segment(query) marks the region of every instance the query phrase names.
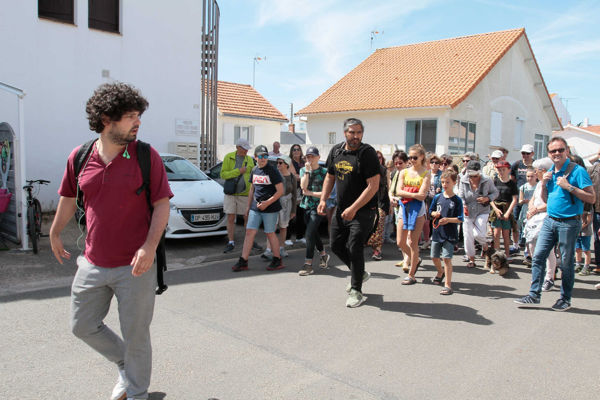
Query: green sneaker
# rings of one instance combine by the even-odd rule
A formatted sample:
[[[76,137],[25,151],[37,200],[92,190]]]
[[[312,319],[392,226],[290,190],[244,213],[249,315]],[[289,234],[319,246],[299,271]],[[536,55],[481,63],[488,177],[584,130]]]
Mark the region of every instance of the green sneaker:
[[[363,284],[369,279],[371,275],[369,272],[365,271],[364,270],[363,277]],[[352,288],[351,283],[348,283],[347,287],[346,288],[346,292],[349,293],[351,292]]]
[[[348,298],[346,302],[346,306],[352,308],[358,307],[359,306],[365,301],[366,301],[367,297],[363,295],[355,289],[351,289],[349,293]]]

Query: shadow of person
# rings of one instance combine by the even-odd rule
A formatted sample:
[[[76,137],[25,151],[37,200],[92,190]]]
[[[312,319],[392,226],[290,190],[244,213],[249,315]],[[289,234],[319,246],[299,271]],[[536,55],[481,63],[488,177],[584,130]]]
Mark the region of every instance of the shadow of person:
[[[162,392],[150,392],[148,396],[148,400],[162,400],[166,398],[166,393]]]
[[[483,297],[492,299],[509,298],[516,298],[521,296],[515,293],[505,293],[508,292],[516,292],[514,287],[499,285],[498,284],[492,285],[477,283],[472,283],[460,282],[452,285],[459,289],[454,292],[464,295]],[[496,279],[503,279],[492,275],[491,278]]]
[[[365,306],[371,306],[380,308],[383,311],[400,312],[411,317],[465,322],[478,325],[493,325],[492,321],[479,314],[478,310],[466,306],[448,303],[431,303],[393,302],[388,302],[384,301],[383,296],[378,294],[369,294]]]

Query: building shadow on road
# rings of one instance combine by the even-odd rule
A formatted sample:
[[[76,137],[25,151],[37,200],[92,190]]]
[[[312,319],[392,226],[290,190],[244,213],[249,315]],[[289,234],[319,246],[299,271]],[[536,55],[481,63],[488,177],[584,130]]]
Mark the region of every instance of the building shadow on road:
[[[424,303],[402,302],[397,301],[387,302],[384,300],[383,295],[375,294],[368,294],[368,300],[363,306],[370,306],[379,308],[383,311],[399,312],[411,317],[441,320],[460,321],[478,325],[493,325],[492,321],[479,314],[477,309],[465,306],[449,303]]]

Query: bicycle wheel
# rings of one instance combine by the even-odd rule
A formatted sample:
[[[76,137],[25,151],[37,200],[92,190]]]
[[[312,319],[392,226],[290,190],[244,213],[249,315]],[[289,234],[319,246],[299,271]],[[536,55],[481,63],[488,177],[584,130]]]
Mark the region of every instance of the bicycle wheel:
[[[34,198],[33,201],[34,210],[36,233],[39,239],[40,235],[41,237],[42,217],[42,210],[41,205],[37,198]]]
[[[27,231],[31,244],[34,254],[38,254],[38,237],[36,233],[36,228],[35,211],[33,205],[29,205],[27,209],[27,224],[28,228]]]

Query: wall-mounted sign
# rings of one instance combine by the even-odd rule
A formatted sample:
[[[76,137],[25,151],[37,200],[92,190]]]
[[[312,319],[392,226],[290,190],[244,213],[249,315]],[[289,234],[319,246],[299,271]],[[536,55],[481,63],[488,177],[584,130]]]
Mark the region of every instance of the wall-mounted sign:
[[[175,119],[175,134],[182,136],[198,136],[200,133],[200,125],[199,120],[193,120]]]

